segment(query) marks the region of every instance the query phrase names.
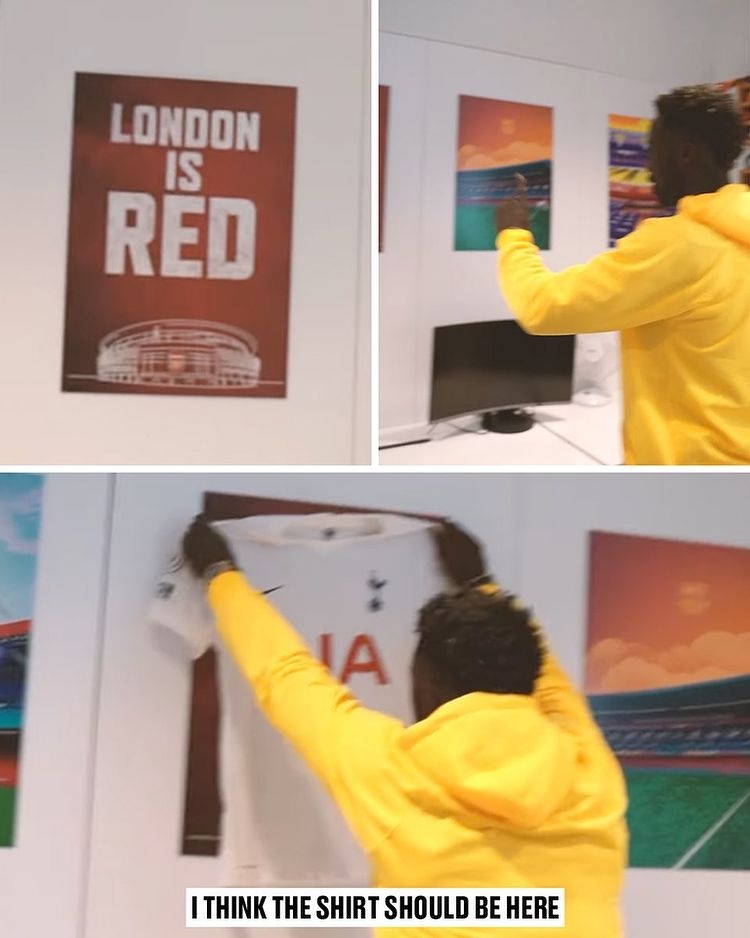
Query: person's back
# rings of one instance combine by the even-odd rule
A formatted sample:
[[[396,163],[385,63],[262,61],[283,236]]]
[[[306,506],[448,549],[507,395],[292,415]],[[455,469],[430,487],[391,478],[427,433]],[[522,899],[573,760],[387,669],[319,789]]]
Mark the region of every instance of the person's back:
[[[404,730],[394,726],[382,770],[369,778],[366,788],[384,792],[389,778],[394,786],[392,811],[396,826],[371,851],[374,885],[387,887],[562,888],[566,890],[566,932],[580,938],[616,938],[621,935],[619,900],[627,850],[627,833],[623,818],[627,800],[621,770],[584,708],[550,658],[535,697],[472,694],[447,704],[425,720]],[[544,697],[566,701],[565,728],[544,712]],[[450,934],[475,938],[493,931],[455,928]],[[523,932],[531,936],[548,932],[531,929]],[[403,934],[416,935],[414,929],[405,929]],[[383,933],[397,937],[395,929]]]
[[[500,284],[511,310],[525,330],[538,335],[621,331],[625,461],[630,464],[750,464],[750,187],[728,183],[728,172],[741,149],[744,130],[732,100],[710,87],[696,86],[660,96],[651,141],[651,174],[661,205],[678,208],[674,217],[648,219],[613,249],[584,264],[553,274],[541,262],[529,231],[524,230],[523,203],[498,212],[508,216],[498,238]]]
[[[621,336],[625,409],[625,451],[628,464],[750,464],[750,188],[730,184],[713,193],[684,197],[674,218],[655,220],[644,225],[639,238],[652,237],[657,249],[671,242],[669,262],[676,270],[661,272],[667,283],[670,275],[682,273],[684,310],[679,314],[624,330]]]

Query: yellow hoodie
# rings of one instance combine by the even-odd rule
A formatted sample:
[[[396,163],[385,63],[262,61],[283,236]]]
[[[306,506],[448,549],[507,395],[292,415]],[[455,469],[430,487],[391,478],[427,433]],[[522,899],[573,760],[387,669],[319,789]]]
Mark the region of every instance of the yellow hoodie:
[[[566,928],[560,932],[573,938],[622,938],[618,903],[627,850],[625,822],[626,797],[620,769],[582,699],[549,654],[533,697],[476,693],[453,700],[413,727],[363,707],[309,651],[285,619],[236,572],[226,572],[211,581],[208,596],[221,637],[253,689],[265,716],[293,745],[336,802],[371,862],[373,885],[383,887],[535,887],[566,888]],[[389,929],[378,932],[384,938],[487,938],[506,929]],[[545,938],[549,929],[523,929],[527,938]]]
[[[627,464],[674,464],[697,465],[750,463],[750,189],[743,185],[727,185],[715,193],[682,198],[675,217],[648,220],[611,250],[584,264],[553,275],[542,263],[530,232],[509,228],[498,236],[500,286],[513,313],[527,333],[566,334],[621,330],[624,407],[624,445]]]

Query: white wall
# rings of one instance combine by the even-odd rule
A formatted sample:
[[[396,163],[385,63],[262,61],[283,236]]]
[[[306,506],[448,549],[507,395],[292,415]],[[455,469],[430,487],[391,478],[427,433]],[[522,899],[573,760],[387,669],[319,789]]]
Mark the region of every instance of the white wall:
[[[378,420],[373,414],[374,400],[372,390],[373,374],[372,363],[373,331],[377,318],[372,316],[372,235],[371,212],[373,179],[372,174],[372,159],[373,123],[378,113],[372,106],[372,77],[375,66],[372,50],[376,39],[374,32],[374,13],[370,0],[366,0],[367,13],[363,23],[363,69],[367,76],[361,87],[362,96],[363,128],[361,147],[362,171],[361,175],[360,220],[361,232],[359,262],[359,301],[357,321],[357,337],[355,373],[355,405],[353,415],[353,434],[354,464],[371,465],[373,461],[373,433]]]
[[[725,0],[709,5],[697,0],[633,0],[626,4],[607,4],[606,11],[599,0],[380,0],[381,30],[411,36],[494,51],[616,75],[660,82],[671,82],[676,74],[682,74],[686,81],[706,81],[712,78],[712,64],[706,55],[705,37],[714,21],[722,18],[724,9],[739,0]]]
[[[366,145],[369,117],[363,106],[368,85],[369,0],[131,0],[71,0],[63,4],[37,0],[5,0],[0,7],[0,287],[0,393],[7,403],[0,415],[2,460],[14,464],[345,464],[357,459],[369,462],[369,450],[354,433],[366,409],[367,371],[355,377],[356,360],[367,361],[357,343],[357,322],[364,331],[369,323],[369,291],[361,289],[361,264],[369,231],[369,207],[361,202],[370,170]],[[66,393],[60,391],[73,81],[76,70],[299,86],[294,209],[288,400],[278,400]]]
[[[436,325],[511,317],[496,287],[495,253],[452,251],[458,99],[462,93],[554,107],[554,190],[551,249],[542,255],[552,271],[585,261],[608,247],[607,119],[610,112],[650,116],[655,95],[679,84],[715,79],[717,37],[733,54],[724,54],[720,71],[731,75],[743,48],[747,59],[750,35],[742,26],[749,0],[725,0],[713,8],[692,0],[645,0],[608,8],[605,17],[597,0],[462,0],[383,0],[381,7],[381,82],[391,86],[387,165],[384,251],[380,256],[380,422],[382,442],[396,442],[422,432],[428,420],[432,333]],[[579,352],[600,343],[604,360],[593,367],[613,391],[617,387],[618,345],[614,335],[578,339]],[[592,369],[580,356],[576,365],[576,384]]]
[[[580,474],[534,475],[357,473],[346,475],[118,475],[115,485],[110,556],[108,484],[106,477],[51,477],[45,502],[36,618],[34,630],[18,848],[0,852],[0,931],[14,938],[33,938],[52,933],[63,938],[175,938],[182,933],[182,887],[212,885],[221,874],[218,860],[178,857],[182,786],[188,712],[188,671],[181,653],[147,624],[144,612],[162,563],[207,490],[319,500],[363,506],[443,513],[472,529],[487,542],[492,570],[536,609],[559,656],[577,680],[582,674],[587,592],[587,531],[596,529],[698,540],[750,547],[750,481],[745,475]],[[638,871],[628,873],[625,903],[629,935],[647,938],[678,934],[683,938],[702,938],[709,931],[725,938],[744,938],[747,923],[739,901],[750,885],[750,873]],[[229,938],[229,930],[206,933]]]
[[[715,69],[711,79],[721,81],[750,74],[750,0],[724,0],[715,8],[717,12],[713,19],[713,27],[712,36],[714,49],[713,54]]]
[[[379,420],[381,427],[389,428],[424,420],[424,323],[430,320],[430,311],[424,304],[420,265],[422,250],[422,217],[430,196],[423,183],[426,160],[425,131],[427,119],[428,67],[429,44],[418,39],[381,34],[379,82],[390,87],[387,139],[383,250],[379,256]]]

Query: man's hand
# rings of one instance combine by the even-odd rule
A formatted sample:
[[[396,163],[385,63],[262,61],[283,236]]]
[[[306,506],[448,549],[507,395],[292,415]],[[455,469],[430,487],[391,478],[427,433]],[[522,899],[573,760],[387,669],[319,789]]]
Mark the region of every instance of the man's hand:
[[[225,538],[211,527],[204,515],[197,515],[183,538],[182,548],[185,559],[193,573],[202,579],[210,568],[218,564],[225,564],[236,570],[237,565],[233,554]]]
[[[484,579],[489,579],[486,569],[483,549],[480,543],[464,530],[451,522],[446,521],[434,530],[434,538],[443,573],[455,586],[462,588],[471,585],[480,585]]]
[[[525,176],[516,173],[516,195],[499,203],[496,210],[496,221],[498,233],[511,228],[530,230],[530,215],[527,198],[527,186]]]

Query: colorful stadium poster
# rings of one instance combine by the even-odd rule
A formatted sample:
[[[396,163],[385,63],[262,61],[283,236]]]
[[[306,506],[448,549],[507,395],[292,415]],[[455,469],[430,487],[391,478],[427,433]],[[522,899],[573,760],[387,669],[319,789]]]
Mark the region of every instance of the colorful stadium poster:
[[[459,100],[455,226],[455,251],[490,251],[495,249],[496,233],[495,215],[498,204],[516,193],[516,174],[521,172],[527,179],[532,231],[539,247],[545,250],[550,248],[553,110],[547,107],[475,97],[461,96]]]
[[[649,138],[652,121],[650,119],[610,114],[609,121],[609,246],[614,247],[617,241],[629,234],[646,218],[670,216],[674,211],[660,207],[653,189],[648,168],[649,158]]]
[[[745,129],[745,146],[736,166],[733,180],[750,186],[750,76],[742,78],[720,83],[719,88],[732,94],[736,101],[740,111]]]
[[[379,250],[382,254],[384,247],[384,239],[385,235],[384,226],[386,171],[388,136],[390,95],[390,87],[379,85],[379,92]]]
[[[95,74],[76,75],[62,390],[78,392],[286,397],[296,111],[296,88]]]
[[[19,765],[23,724],[26,673],[33,607],[43,482],[42,476],[26,474],[0,474],[0,848],[14,846],[16,806],[19,781]]]
[[[621,760],[628,783],[630,801],[631,865],[637,867],[687,869],[750,869],[750,549],[597,532],[591,534],[586,688],[594,713],[608,741]]]

